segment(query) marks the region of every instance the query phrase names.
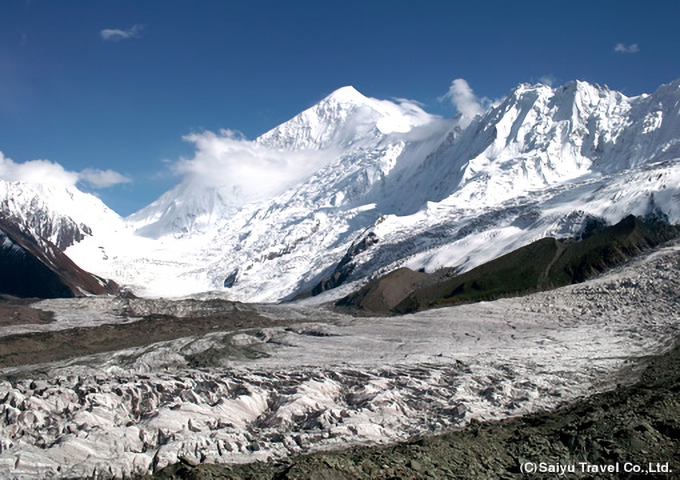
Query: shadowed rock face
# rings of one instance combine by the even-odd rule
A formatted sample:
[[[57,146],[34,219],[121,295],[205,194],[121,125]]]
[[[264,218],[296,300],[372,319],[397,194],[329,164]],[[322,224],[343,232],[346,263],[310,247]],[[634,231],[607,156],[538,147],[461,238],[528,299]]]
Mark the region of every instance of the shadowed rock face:
[[[453,275],[453,269],[445,269],[429,275],[402,268],[368,284],[358,291],[338,301],[337,306],[357,309],[374,314],[407,313],[428,308],[493,299],[548,289],[585,281],[637,255],[679,235],[680,228],[651,218],[647,219],[628,216],[615,225],[598,229],[581,240],[544,238],[460,275]]]
[[[311,295],[317,295],[327,290],[335,288],[343,284],[352,272],[354,268],[352,261],[357,255],[363,252],[379,241],[374,232],[369,232],[366,236],[359,241],[353,244],[335,268],[332,274],[328,277],[322,279],[312,290]],[[300,298],[302,298],[306,295],[301,295]]]
[[[6,217],[0,214],[0,293],[24,297],[54,298],[80,296],[87,294],[115,294],[120,289],[115,282],[97,277],[83,270],[70,260],[57,246],[42,238],[36,239]]]
[[[10,240],[3,229],[0,238],[2,245],[0,249],[0,292],[23,297],[57,298],[64,297],[71,297],[75,295],[66,285],[62,283],[57,274],[26,250]]]

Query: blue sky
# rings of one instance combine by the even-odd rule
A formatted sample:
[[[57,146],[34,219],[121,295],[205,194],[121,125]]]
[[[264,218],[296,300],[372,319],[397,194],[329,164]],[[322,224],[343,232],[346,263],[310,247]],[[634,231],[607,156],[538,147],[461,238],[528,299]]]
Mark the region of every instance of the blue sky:
[[[367,96],[409,98],[423,103],[426,111],[450,117],[457,113],[450,103],[439,101],[455,78],[464,78],[478,97],[500,98],[519,83],[549,80],[558,85],[574,79],[596,82],[635,96],[680,77],[680,1],[633,2],[619,1],[521,2],[489,1],[476,4],[445,1],[241,1],[13,1],[0,3],[0,151],[17,163],[40,159],[58,163],[69,172],[90,172],[91,183],[78,183],[85,190],[94,191],[117,212],[126,215],[141,208],[181,180],[169,172],[168,164],[193,154],[193,146],[181,139],[189,133],[226,128],[240,131],[250,140],[313,104],[337,88],[351,84]],[[95,188],[124,178],[101,174],[110,168],[131,181],[104,188]]]

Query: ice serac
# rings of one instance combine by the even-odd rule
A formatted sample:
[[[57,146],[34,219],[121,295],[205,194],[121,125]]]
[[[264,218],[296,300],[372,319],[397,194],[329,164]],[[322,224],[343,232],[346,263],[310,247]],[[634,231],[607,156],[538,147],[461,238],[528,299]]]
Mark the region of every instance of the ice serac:
[[[445,266],[465,271],[546,236],[578,236],[591,221],[613,224],[629,215],[656,215],[673,223],[680,223],[680,80],[663,86],[652,94],[630,97],[598,85],[577,81],[558,87],[521,84],[497,105],[468,123],[429,115],[413,102],[380,100],[364,96],[352,87],[343,87],[285,123],[247,143],[248,147],[278,154],[282,152],[313,153],[320,162],[302,179],[267,197],[248,202],[224,186],[192,183],[192,176],[126,221],[126,227],[106,238],[96,233],[69,247],[66,253],[85,269],[132,286],[139,294],[156,296],[183,295],[215,290],[236,300],[271,301],[294,298],[337,276],[321,298],[339,297],[368,280],[402,267],[432,271]],[[375,241],[341,265],[351,247],[370,237]],[[91,225],[73,214],[75,224]]]

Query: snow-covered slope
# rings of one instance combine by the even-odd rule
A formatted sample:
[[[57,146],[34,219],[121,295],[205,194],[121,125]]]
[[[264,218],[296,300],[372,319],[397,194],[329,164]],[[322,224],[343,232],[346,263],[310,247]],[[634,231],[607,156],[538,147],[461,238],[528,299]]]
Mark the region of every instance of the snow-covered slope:
[[[242,141],[249,153],[309,159],[297,181],[259,198],[243,196],[233,184],[205,184],[189,174],[177,187],[126,220],[126,226],[114,234],[89,236],[68,248],[67,254],[85,269],[128,285],[145,295],[185,295],[216,289],[237,300],[276,301],[310,290],[324,278],[337,277],[352,286],[403,265],[430,270],[444,266],[459,266],[464,270],[547,235],[575,235],[587,219],[596,216],[612,223],[631,213],[642,215],[653,213],[680,223],[680,80],[660,88],[653,94],[629,98],[605,87],[578,81],[554,89],[543,85],[520,85],[495,107],[468,123],[429,115],[413,103],[370,99],[347,86],[252,142]],[[230,137],[229,149],[242,144]],[[213,135],[214,146],[226,140]],[[73,221],[86,223],[74,214]],[[342,272],[335,269],[342,260]]]
[[[84,193],[74,187],[62,185],[32,183],[17,181],[11,182],[0,180],[0,212],[24,227],[34,236],[44,238],[63,250],[94,233],[103,235],[124,225],[122,219],[95,196]]]

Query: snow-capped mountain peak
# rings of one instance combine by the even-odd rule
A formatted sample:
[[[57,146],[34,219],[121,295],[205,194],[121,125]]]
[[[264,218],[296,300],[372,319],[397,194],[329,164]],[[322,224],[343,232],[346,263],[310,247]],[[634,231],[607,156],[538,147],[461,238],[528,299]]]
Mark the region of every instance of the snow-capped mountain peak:
[[[341,103],[346,104],[362,104],[367,102],[369,99],[359,92],[354,86],[349,85],[340,88],[336,90],[326,97],[324,101]]]
[[[358,191],[365,193],[375,181],[384,176],[394,165],[394,157],[405,147],[401,135],[418,126],[431,122],[435,117],[426,113],[415,103],[404,101],[397,103],[365,97],[352,86],[346,86],[335,91],[315,105],[253,141],[208,133],[200,137],[199,150],[205,142],[211,144],[203,149],[209,151],[210,161],[205,163],[203,158],[195,159],[196,163],[208,164],[213,167],[231,169],[229,176],[212,170],[209,184],[198,180],[190,173],[180,184],[140,211],[130,216],[129,220],[135,224],[139,234],[155,238],[167,235],[182,235],[210,230],[215,224],[232,216],[243,205],[270,199],[328,167],[334,171],[326,181],[324,198],[334,197],[333,204],[338,205],[342,199],[355,198]],[[253,187],[240,184],[240,178],[250,178],[257,183],[257,191],[251,191]],[[304,203],[318,203],[318,198],[313,201],[308,197]],[[332,168],[328,166],[339,162],[343,164]],[[268,178],[275,173],[276,179]]]
[[[315,105],[299,114],[281,125],[258,137],[257,142],[268,147],[288,149],[322,149],[336,147],[346,148],[366,139],[374,139],[382,135],[398,132],[402,133],[407,132],[416,126],[426,124],[434,118],[414,103],[406,102],[397,103],[366,97],[351,86],[346,86],[335,91]]]

